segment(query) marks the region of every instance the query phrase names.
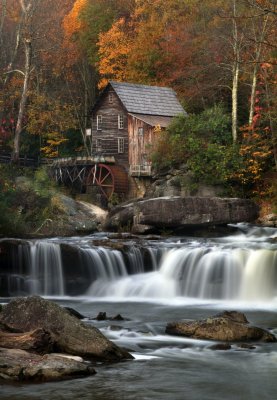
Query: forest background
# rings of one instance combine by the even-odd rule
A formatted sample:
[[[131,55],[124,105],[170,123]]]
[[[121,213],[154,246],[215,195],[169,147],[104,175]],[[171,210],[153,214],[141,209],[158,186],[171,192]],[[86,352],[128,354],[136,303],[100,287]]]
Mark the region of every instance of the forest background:
[[[45,157],[89,155],[90,147],[86,135],[91,107],[99,93],[109,80],[173,87],[189,116],[177,117],[166,132],[162,133],[159,145],[152,153],[152,161],[157,170],[187,164],[193,174],[195,183],[201,182],[224,185],[227,195],[249,197],[272,203],[276,201],[277,142],[276,121],[277,117],[276,96],[276,35],[277,9],[276,0],[118,0],[0,0],[0,153],[12,153],[15,165],[20,154]],[[11,198],[16,188],[11,179],[11,173],[5,175],[5,168],[1,167],[0,183],[1,189],[0,204]],[[45,188],[45,178],[40,174],[41,189]]]

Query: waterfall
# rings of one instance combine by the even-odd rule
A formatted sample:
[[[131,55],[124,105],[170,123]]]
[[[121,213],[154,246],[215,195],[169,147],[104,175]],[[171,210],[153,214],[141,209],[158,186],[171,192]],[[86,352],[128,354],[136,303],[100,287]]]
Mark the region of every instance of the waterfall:
[[[151,272],[132,275],[121,275],[112,280],[100,280],[93,282],[86,294],[94,297],[103,296],[119,298],[125,297],[154,298],[168,298],[183,297],[203,299],[248,300],[268,300],[277,296],[277,251],[264,249],[255,250],[237,249],[197,248],[189,249],[185,248],[167,250],[160,261],[160,265]]]
[[[62,264],[60,246],[55,243],[44,241],[39,241],[34,243],[30,243],[29,252],[27,256],[29,260],[29,275],[25,282],[27,292],[31,294],[37,294],[46,296],[53,295],[63,296],[65,292],[64,289],[64,281],[63,268]]]
[[[240,296],[242,299],[249,300],[254,300],[258,297],[262,300],[269,300],[277,296],[277,251],[271,251],[266,249],[262,250],[251,251],[245,265]]]
[[[2,264],[0,259],[0,297],[36,294],[47,296],[87,296],[119,299],[126,298],[168,299],[181,298],[251,301],[268,301],[277,298],[277,245],[262,242],[259,237],[257,242],[251,242],[223,238],[221,241],[183,240],[151,242],[137,243],[127,243],[109,248],[100,245],[94,246],[90,236],[88,240],[73,238],[67,242],[60,239],[29,241],[24,243],[20,240],[16,246],[13,242],[9,257]]]

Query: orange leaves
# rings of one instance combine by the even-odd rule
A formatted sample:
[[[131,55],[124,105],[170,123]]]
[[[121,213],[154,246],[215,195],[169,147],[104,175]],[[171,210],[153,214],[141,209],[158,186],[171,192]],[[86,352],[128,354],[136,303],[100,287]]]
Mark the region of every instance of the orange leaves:
[[[80,48],[76,42],[76,38],[78,34],[84,27],[83,23],[80,17],[80,14],[86,5],[88,0],[76,0],[72,9],[64,18],[63,22],[64,38],[63,46],[66,51],[67,55],[64,60],[68,66],[73,65],[80,56]]]
[[[102,77],[98,86],[100,89],[104,87],[110,78],[120,81],[127,80],[127,70],[128,58],[132,50],[132,37],[130,24],[126,22],[124,18],[121,18],[113,24],[110,30],[105,33],[100,33],[98,45],[99,47],[99,56],[100,60],[98,65],[100,73]]]
[[[42,154],[43,152],[46,157],[53,158],[58,157],[59,153],[58,148],[61,144],[65,143],[68,139],[63,138],[60,132],[57,132],[53,131],[55,132],[51,132],[48,134],[48,138],[46,141],[46,145],[42,147],[41,148]]]
[[[88,0],[76,0],[76,1],[72,9],[68,15],[64,18],[63,25],[66,39],[67,38],[71,38],[74,34],[78,33],[82,27],[82,22],[80,18],[80,14],[81,12],[87,4]]]
[[[264,186],[262,177],[268,166],[272,157],[272,150],[268,140],[268,130],[260,128],[253,130],[253,127],[246,126],[242,128],[243,134],[243,143],[241,144],[239,152],[242,158],[243,163],[239,171],[237,171],[235,178],[244,185],[252,187],[252,193],[255,194],[263,192],[263,186]]]

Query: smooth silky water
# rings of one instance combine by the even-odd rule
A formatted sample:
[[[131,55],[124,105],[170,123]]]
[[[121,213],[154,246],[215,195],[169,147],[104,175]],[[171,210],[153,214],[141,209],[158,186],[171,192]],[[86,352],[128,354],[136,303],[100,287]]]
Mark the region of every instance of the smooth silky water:
[[[0,289],[5,284],[5,297],[1,296],[3,303],[9,301],[9,297],[36,294],[52,299],[62,305],[71,307],[88,317],[84,322],[96,326],[110,339],[120,346],[127,348],[136,360],[107,365],[96,364],[97,375],[87,378],[53,383],[1,385],[0,399],[96,399],[123,399],[198,399],[264,399],[275,400],[277,391],[277,343],[257,343],[254,349],[243,349],[234,343],[231,350],[223,351],[209,349],[213,342],[169,336],[164,333],[167,322],[184,319],[202,319],[224,310],[239,310],[244,312],[251,323],[269,329],[277,335],[277,229],[263,229],[240,225],[238,233],[231,236],[206,239],[201,238],[177,237],[156,240],[110,239],[107,243],[105,233],[81,238],[58,238],[47,240],[19,242],[12,252],[13,268],[0,274]],[[121,321],[97,321],[89,319],[97,316],[98,312],[105,312],[111,317],[120,314],[127,320]]]

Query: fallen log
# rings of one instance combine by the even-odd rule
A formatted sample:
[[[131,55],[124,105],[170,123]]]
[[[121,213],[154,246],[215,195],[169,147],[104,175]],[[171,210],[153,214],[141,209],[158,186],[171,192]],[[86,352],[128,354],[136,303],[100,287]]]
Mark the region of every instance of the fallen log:
[[[0,331],[0,347],[10,349],[17,349],[24,350],[41,354],[45,354],[53,351],[54,345],[54,341],[49,331],[39,328],[29,332],[20,333],[6,332]]]

